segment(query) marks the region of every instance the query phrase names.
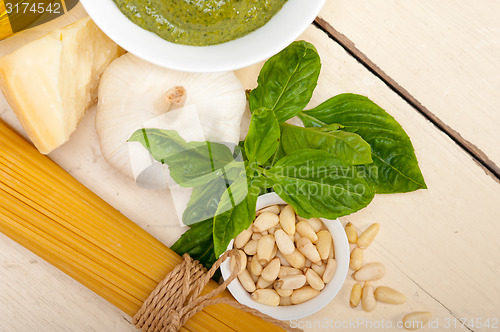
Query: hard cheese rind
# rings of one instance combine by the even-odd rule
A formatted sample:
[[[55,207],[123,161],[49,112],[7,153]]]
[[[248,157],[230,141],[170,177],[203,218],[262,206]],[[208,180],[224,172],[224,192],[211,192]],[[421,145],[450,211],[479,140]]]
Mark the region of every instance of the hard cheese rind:
[[[96,101],[99,78],[109,63],[125,52],[112,41],[87,17],[23,46],[14,52],[0,59],[0,86],[8,102],[31,139],[40,152],[47,154],[67,141],[88,107]]]

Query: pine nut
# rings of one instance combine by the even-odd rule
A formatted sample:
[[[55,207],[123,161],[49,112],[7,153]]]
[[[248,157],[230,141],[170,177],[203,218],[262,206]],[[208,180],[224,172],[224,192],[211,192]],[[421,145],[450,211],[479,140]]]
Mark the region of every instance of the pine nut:
[[[296,226],[297,231],[301,236],[309,239],[312,243],[316,243],[318,240],[318,238],[316,234],[313,229],[307,221],[299,221]]]
[[[275,242],[274,237],[273,235],[266,235],[264,236],[258,240],[257,251],[257,255],[259,259],[259,261],[262,265],[266,265],[272,258],[272,254],[274,249]]]
[[[320,262],[317,264],[313,263],[311,266],[311,267],[318,275],[322,277],[324,272],[326,268],[326,264],[322,262]]]
[[[292,275],[298,275],[303,273],[298,269],[292,267],[280,266],[280,270],[279,273],[278,278],[281,278]]]
[[[402,304],[406,302],[406,296],[398,291],[389,287],[384,286],[381,286],[377,287],[374,294],[376,299],[381,302],[391,304]]]
[[[282,297],[290,297],[293,292],[293,290],[291,289],[283,289],[276,286],[278,282],[278,280],[276,280],[273,285],[274,288],[277,293]]]
[[[271,205],[256,212],[256,216],[258,216],[263,213],[265,212],[269,212],[273,213],[277,215],[280,213],[280,209],[279,205]]]
[[[273,249],[271,255],[271,260],[275,258],[277,254],[278,250],[276,243],[273,247]]]
[[[307,220],[308,223],[314,231],[316,233],[317,233],[325,228],[325,227],[322,221],[318,218],[312,218]]]
[[[290,296],[286,297],[281,296],[280,299],[280,301],[279,305],[282,306],[288,306],[292,305],[291,299]]]
[[[259,233],[263,236],[266,235],[267,235],[270,233],[266,230],[262,232]]]
[[[353,286],[353,287],[351,291],[350,298],[350,306],[353,308],[357,307],[359,304],[361,300],[362,294],[362,289],[361,284],[357,283]]]
[[[282,229],[277,229],[274,234],[276,243],[278,247],[278,248],[283,254],[288,255],[292,254],[295,248],[293,241],[291,241],[289,237]]]
[[[290,255],[284,255],[285,258],[294,268],[301,269],[305,266],[306,259],[303,254],[296,249],[295,249],[293,253]]]
[[[262,278],[262,276],[260,276],[257,281],[256,286],[259,289],[265,289],[272,285],[273,283],[273,281],[268,281]]]
[[[310,268],[312,264],[312,261],[308,259],[306,259],[305,266],[305,268]]]
[[[232,272],[234,271],[236,266],[236,262],[239,261],[240,265],[240,268],[238,274],[242,273],[246,268],[247,262],[247,257],[245,253],[241,250],[238,249],[235,255],[231,257],[230,266],[230,268]]]
[[[353,274],[354,279],[358,281],[372,281],[381,279],[385,274],[386,271],[385,266],[380,263],[370,263],[365,265],[358,270]]]
[[[258,255],[254,255],[250,263],[250,271],[256,276],[260,276],[262,273],[263,268],[258,259]]]
[[[264,212],[257,217],[253,224],[253,231],[256,232],[261,233],[277,225],[279,221],[279,219],[278,215],[270,212]]]
[[[237,236],[236,237],[234,241],[234,247],[238,249],[239,249],[243,248],[245,244],[249,241],[252,235],[253,234],[251,228],[253,227],[249,227],[249,228],[243,231]]]
[[[291,266],[290,264],[279,250],[276,255],[280,260],[281,265],[283,266],[287,266],[287,267]]]
[[[325,284],[330,282],[332,279],[335,273],[337,267],[337,263],[335,259],[328,259],[325,270],[323,274],[322,278]]]
[[[361,299],[363,311],[370,312],[374,310],[376,306],[376,300],[374,296],[373,286],[368,282],[365,282],[365,283],[362,290],[362,301]]]
[[[251,294],[251,298],[255,301],[259,303],[271,306],[278,306],[280,302],[280,297],[277,292],[271,289],[258,289]]]
[[[243,248],[243,250],[246,254],[251,256],[256,254],[257,252],[258,242],[260,241],[256,240],[250,240]]]
[[[274,232],[278,229],[275,225],[275,227],[273,227],[269,229],[268,228],[268,233],[274,235]]]
[[[358,234],[356,229],[352,223],[348,222],[345,227],[345,230],[349,243],[356,244],[358,239]]]
[[[301,235],[297,232],[295,232],[294,237],[294,242],[297,243],[298,241],[299,239],[300,241]]]
[[[280,262],[279,258],[274,258],[262,271],[261,275],[263,279],[274,282],[278,276],[279,275],[280,267]]]
[[[309,238],[305,237],[302,237],[297,243],[297,250],[298,250],[306,257],[312,261],[312,262],[317,263],[321,261],[321,258],[316,248],[312,243]]]
[[[246,291],[251,293],[256,290],[256,288],[254,280],[253,280],[251,275],[246,268],[243,272],[238,275],[238,279],[242,286]]]
[[[355,271],[359,270],[360,269],[362,265],[363,251],[362,249],[357,247],[351,252],[350,263],[349,267]]]
[[[259,240],[262,236],[262,234],[258,233],[253,233],[251,237],[253,240]]]
[[[255,282],[253,283],[257,283],[257,282],[259,278],[259,276],[257,276],[250,272],[250,276],[251,276],[253,281]]]
[[[308,269],[305,273],[306,279],[310,286],[315,289],[317,290],[321,290],[323,289],[325,285],[322,279],[316,272],[311,269]]]
[[[299,275],[291,275],[281,278],[276,282],[275,287],[277,287],[283,289],[296,289],[300,288],[305,285],[306,281],[306,277],[302,274],[297,274]]]
[[[295,234],[296,229],[295,220],[295,213],[293,209],[290,205],[287,205],[281,212],[279,216],[279,220],[281,227],[287,234],[291,235]]]
[[[320,254],[321,259],[328,259],[333,243],[332,237],[329,231],[325,230],[320,230],[322,231],[317,232],[318,241],[316,246],[319,254]]]
[[[357,242],[358,247],[365,249],[372,243],[380,229],[380,225],[378,223],[374,223],[359,236]]]
[[[430,312],[413,312],[408,314],[403,317],[403,325],[405,329],[410,330],[415,330],[421,328],[427,324],[430,320],[432,316]]]
[[[334,244],[332,241],[332,246],[331,246],[328,258],[330,259],[330,258],[334,259],[335,257]]]
[[[296,290],[292,293],[291,298],[292,304],[299,304],[307,301],[319,295],[320,291],[314,289],[310,286],[305,286],[301,288]]]

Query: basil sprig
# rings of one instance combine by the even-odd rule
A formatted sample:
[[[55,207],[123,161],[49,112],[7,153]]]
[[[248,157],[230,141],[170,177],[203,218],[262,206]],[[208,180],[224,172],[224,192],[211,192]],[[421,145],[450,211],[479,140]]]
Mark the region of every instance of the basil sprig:
[[[261,70],[258,80],[258,87],[248,94],[252,116],[247,138],[232,150],[227,145],[215,142],[185,142],[176,132],[156,129],[141,129],[129,139],[144,145],[156,160],[167,164],[173,179],[181,186],[193,188],[190,200],[183,214],[183,223],[192,226],[171,248],[179,254],[188,253],[208,267],[225,251],[230,241],[239,233],[250,226],[255,218],[256,201],[259,194],[274,191],[304,218],[321,217],[332,219],[347,215],[366,207],[377,193],[397,193],[426,188],[411,142],[401,126],[381,108],[364,96],[344,94],[332,98],[312,110],[304,110],[316,87],[321,65],[319,56],[314,46],[304,41],[293,43],[284,50],[268,60]],[[295,126],[284,122],[297,115],[306,127]]]
[[[341,94],[326,101],[313,109],[302,112],[299,116],[304,122],[306,126],[317,126],[315,122],[306,119],[314,119],[327,125],[332,123],[344,125],[344,131],[354,131],[370,145],[373,160],[372,164],[360,166],[360,168],[372,182],[377,193],[402,193],[427,188],[422,174],[418,166],[418,162],[410,139],[399,123],[383,109],[366,97],[354,94]]]

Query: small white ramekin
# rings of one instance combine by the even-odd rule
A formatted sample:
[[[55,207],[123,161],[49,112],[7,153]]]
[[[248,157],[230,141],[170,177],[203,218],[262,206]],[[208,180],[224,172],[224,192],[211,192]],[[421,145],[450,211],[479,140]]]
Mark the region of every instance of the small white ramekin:
[[[261,304],[253,301],[250,295],[241,285],[237,278],[227,287],[236,300],[241,303],[277,319],[284,320],[291,320],[303,318],[311,315],[320,310],[333,300],[341,288],[346,278],[348,272],[350,255],[348,240],[343,227],[339,220],[332,220],[322,219],[322,220],[332,235],[334,244],[335,256],[337,263],[337,268],[333,278],[325,287],[318,296],[308,301],[298,305],[282,306],[275,307]],[[259,197],[257,201],[257,211],[268,206],[278,204],[287,204],[279,196],[274,193],[269,193]],[[229,258],[221,266],[222,275],[224,279],[228,278],[231,274]],[[228,250],[233,249],[233,241],[228,245]]]
[[[145,60],[157,65],[172,69],[189,72],[214,72],[229,71],[245,67],[264,60],[282,50],[297,38],[314,20],[327,0],[288,0],[280,11],[266,24],[260,28],[240,38],[222,44],[206,46],[194,46],[182,45],[169,42],[133,23],[121,12],[112,0],[80,0],[89,15],[105,34],[124,49]]]

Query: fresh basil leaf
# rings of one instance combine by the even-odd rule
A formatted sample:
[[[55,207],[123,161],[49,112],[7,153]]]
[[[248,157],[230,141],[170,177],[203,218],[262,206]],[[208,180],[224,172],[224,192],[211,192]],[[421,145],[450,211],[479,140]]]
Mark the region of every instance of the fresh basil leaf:
[[[280,142],[277,150],[273,156],[264,166],[268,168],[276,164],[277,161],[286,156],[285,150],[284,150],[282,142],[280,137]]]
[[[183,213],[182,218],[183,223],[188,226],[214,217],[223,194],[226,191],[230,184],[223,177],[219,177],[202,186],[194,187],[189,201],[186,208]]]
[[[241,153],[242,156],[244,161],[246,162],[248,161],[248,157],[246,155],[244,146],[245,142],[244,139],[243,141],[239,141],[238,145],[235,149],[235,153]]]
[[[321,62],[317,51],[313,45],[304,41],[295,41],[282,51],[268,60],[264,65],[260,72],[258,79],[258,87],[250,92],[249,99],[250,108],[252,112],[259,108],[264,107],[274,111],[279,123],[281,123],[297,115],[307,105],[311,98],[316,85],[321,67]]]
[[[255,218],[256,210],[256,203],[259,190],[258,186],[248,186],[246,182],[243,184],[243,180],[237,180],[226,192],[223,196],[220,206],[225,212],[219,213],[219,211],[214,219],[213,230],[213,240],[215,255],[218,257],[225,252],[230,241],[236,237],[240,233],[249,227]],[[238,193],[244,184],[247,188],[248,193],[243,200],[235,204],[238,199],[234,193]],[[228,201],[232,202],[233,208],[228,210],[226,205]]]
[[[140,129],[133,134],[129,140],[139,142],[150,152],[154,159],[169,166],[170,175],[181,187],[191,187],[204,184],[222,175],[226,166],[234,161],[233,154],[229,148],[224,144],[211,142],[186,142],[177,132],[172,130],[150,129]]]
[[[303,112],[302,112],[297,115],[304,125],[306,127],[322,127],[327,125],[327,123],[325,123]]]
[[[273,189],[281,198],[294,207],[295,211],[304,218],[321,217],[333,219],[355,212],[367,206],[375,196],[371,187],[359,173],[356,166],[349,165],[327,152],[319,150],[300,150],[279,160],[273,168],[264,171],[265,175],[274,182]]]
[[[296,151],[307,149],[323,150],[344,161],[349,164],[355,165],[372,163],[371,150],[369,144],[356,134],[339,130],[340,125],[332,125],[320,128],[314,127],[300,127],[285,123],[281,124],[282,134],[282,142],[285,152],[289,155]]]
[[[155,160],[164,163],[165,160],[178,153],[197,147],[204,146],[206,142],[191,142],[187,143],[177,132],[173,130],[151,129],[143,128],[145,129],[140,129],[134,132],[129,139],[128,142],[139,142],[149,151]]]
[[[254,109],[251,119],[249,129],[244,145],[247,157],[252,162],[254,161],[261,165],[271,158],[278,148],[280,136],[280,127],[274,112],[265,108]]]
[[[192,258],[201,262],[206,268],[210,268],[215,262],[217,260],[215,256],[213,240],[213,218],[192,225],[190,229],[185,232],[174,244],[171,248],[173,251],[182,256],[184,253],[188,253]]]
[[[361,170],[372,180],[377,193],[401,193],[427,188],[422,174],[418,166],[418,162],[410,139],[400,124],[380,107],[366,97],[353,94],[342,94],[328,100],[317,107],[303,113],[325,123],[338,123],[348,127],[356,127],[356,133],[371,145],[373,164],[360,166]]]

